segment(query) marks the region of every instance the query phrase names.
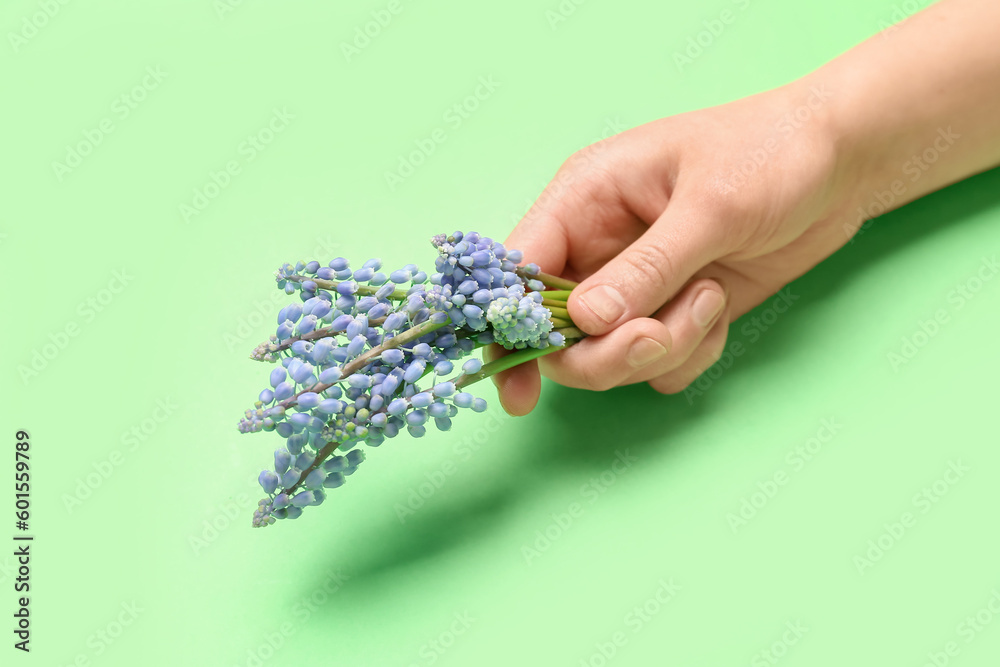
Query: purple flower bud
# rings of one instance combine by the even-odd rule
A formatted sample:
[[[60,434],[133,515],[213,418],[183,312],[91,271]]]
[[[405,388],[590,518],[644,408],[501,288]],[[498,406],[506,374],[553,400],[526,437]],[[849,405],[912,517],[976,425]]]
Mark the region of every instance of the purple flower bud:
[[[286,379],[287,374],[285,369],[281,367],[276,367],[271,371],[270,376],[270,383],[272,387],[276,387]]]
[[[367,458],[364,451],[360,449],[353,449],[346,454],[346,459],[349,466],[357,466]]]
[[[472,407],[475,412],[479,413],[483,412],[487,409],[488,405],[485,399],[478,397],[474,399]]]
[[[279,383],[275,388],[274,393],[276,399],[280,401],[289,398],[294,394],[294,386],[287,381]]]
[[[326,476],[326,472],[318,468],[311,471],[306,477],[303,483],[306,489],[314,489],[322,487]]]
[[[269,470],[265,470],[260,473],[258,480],[265,493],[271,494],[276,490],[279,479],[278,475],[273,471]]]
[[[281,486],[284,488],[288,488],[297,483],[301,475],[301,470],[293,466],[289,468],[286,472],[282,474],[281,481]]]
[[[404,372],[403,376],[403,380],[408,383],[414,383],[421,377],[427,364],[421,359],[417,359],[412,362]]]
[[[404,357],[404,353],[400,350],[396,348],[393,348],[386,350],[381,354],[381,358],[384,363],[391,365],[397,365],[403,361]]]
[[[277,324],[281,324],[288,320],[294,323],[300,318],[303,313],[303,305],[298,303],[294,303],[286,306],[280,310],[277,319]]]
[[[278,474],[282,474],[286,472],[290,466],[292,458],[290,453],[285,448],[280,448],[274,452],[275,470]]]
[[[396,415],[404,413],[409,405],[407,400],[403,398],[397,398],[390,402],[386,410],[391,415]]]
[[[340,412],[343,408],[343,403],[336,399],[325,399],[321,401],[316,408],[317,411],[326,414],[335,414]]]
[[[332,367],[320,372],[319,381],[325,384],[331,384],[340,380],[342,376],[342,370],[338,367]]]
[[[475,398],[473,395],[467,392],[459,392],[452,398],[455,405],[461,408],[468,408],[472,406]]]
[[[343,485],[346,480],[342,472],[332,472],[327,475],[323,483],[324,488],[337,488]]]
[[[451,381],[440,383],[434,386],[433,391],[434,395],[441,398],[452,396],[456,390],[455,384]]]
[[[272,507],[277,510],[285,508],[289,505],[290,501],[289,495],[285,493],[281,493],[276,496],[272,502]]]
[[[347,354],[350,359],[359,355],[364,351],[367,341],[364,336],[358,335],[352,339],[347,348]]]
[[[341,456],[333,456],[323,463],[323,468],[328,472],[338,472],[343,470],[349,465],[345,457]]]
[[[477,373],[481,370],[483,365],[481,360],[476,358],[467,360],[462,367],[463,373],[471,375]]]
[[[425,408],[433,402],[433,398],[431,394],[426,392],[421,392],[414,395],[410,400],[411,405],[416,408]]]
[[[309,382],[314,382],[315,380],[312,373],[313,371],[313,366],[308,363],[303,363],[301,366],[291,371],[292,377],[297,383],[302,384]]]
[[[311,392],[307,392],[299,395],[297,401],[298,406],[306,408],[314,408],[320,403],[320,397],[317,393]]]
[[[304,507],[310,505],[315,501],[315,497],[311,491],[303,491],[296,494],[292,499],[292,504],[296,507]]]
[[[302,513],[302,508],[294,506],[289,506],[286,510],[286,519],[296,519],[300,517]]]
[[[389,278],[392,283],[398,284],[402,284],[410,281],[413,275],[408,271],[404,269],[394,271],[390,274]]]

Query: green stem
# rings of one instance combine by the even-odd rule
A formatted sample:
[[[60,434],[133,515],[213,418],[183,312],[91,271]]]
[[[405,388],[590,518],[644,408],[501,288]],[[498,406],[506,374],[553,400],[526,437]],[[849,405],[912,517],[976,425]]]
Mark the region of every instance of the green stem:
[[[461,389],[486,378],[542,356],[565,349],[575,342],[568,339],[564,346],[559,347],[552,345],[542,349],[536,348],[526,348],[506,355],[484,365],[478,373],[465,375],[455,382],[456,388]]]
[[[568,339],[578,339],[586,337],[586,334],[579,329],[575,327],[568,327],[564,328],[554,329],[554,333],[560,333]]]
[[[557,317],[564,320],[571,321],[571,319],[567,309],[563,307],[551,306],[547,306],[552,316]]]
[[[557,317],[549,317],[550,320],[555,328],[562,328],[575,326],[573,322],[569,320]]]
[[[570,288],[565,290],[546,290],[541,292],[543,299],[567,301],[572,291]]]
[[[444,322],[438,323],[427,320],[416,326],[396,336],[369,350],[342,367],[341,379],[346,378],[353,374],[365,366],[388,349],[395,348],[419,338],[433,331],[450,324],[450,319],[446,318]],[[277,404],[287,409],[295,405],[297,398],[303,393],[310,392],[321,393],[336,383],[324,383],[318,382],[311,386],[303,389],[287,399]]]
[[[283,279],[288,281],[301,283],[307,281],[311,281],[321,288],[336,291],[337,286],[344,282],[355,282],[353,281],[347,281],[327,280],[306,276],[297,275],[297,274]],[[357,294],[366,295],[375,295],[381,287],[357,284]],[[406,300],[408,290],[398,288],[384,298],[401,301]]]
[[[519,268],[516,273],[526,280],[533,279],[538,280],[548,287],[560,290],[571,290],[578,286],[579,283],[566,279],[541,272],[533,275],[526,272],[523,268]]]

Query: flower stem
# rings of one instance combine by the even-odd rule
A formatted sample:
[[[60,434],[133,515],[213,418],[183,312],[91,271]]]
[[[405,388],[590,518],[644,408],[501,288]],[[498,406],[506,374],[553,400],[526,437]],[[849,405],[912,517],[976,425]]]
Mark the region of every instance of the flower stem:
[[[563,307],[551,306],[547,306],[552,315],[553,316],[564,320],[571,321],[571,319],[567,309]]]
[[[308,281],[314,282],[319,287],[330,290],[336,291],[337,286],[344,282],[354,282],[350,281],[327,280],[306,276],[302,276],[298,274],[282,278],[285,280],[300,283]],[[357,284],[357,294],[368,295],[375,295],[381,287]],[[408,290],[402,289],[396,289],[384,298],[401,301],[406,300]]]
[[[541,272],[533,275],[528,273],[522,268],[518,268],[516,273],[526,280],[534,279],[539,281],[548,287],[560,290],[571,290],[578,286],[579,283],[566,279]]]
[[[450,318],[445,318],[444,322],[435,322],[427,320],[367,351],[340,368],[342,372],[341,378],[345,378],[353,374],[365,366],[388,349],[395,348],[419,338],[433,331],[450,324]],[[310,392],[321,393],[336,383],[324,383],[318,382],[311,386],[303,389],[292,396],[277,404],[287,409],[295,405],[299,394]]]
[[[567,301],[573,289],[565,289],[563,290],[546,290],[541,292],[544,299]]]
[[[562,346],[549,345],[545,348],[524,348],[483,365],[478,373],[464,375],[455,382],[456,388],[463,388],[493,375],[542,356],[565,349],[576,341],[568,338],[566,344]]]
[[[587,336],[586,334],[579,329],[575,327],[566,327],[564,328],[555,329],[554,332],[562,334],[565,338],[570,339],[579,339]]]

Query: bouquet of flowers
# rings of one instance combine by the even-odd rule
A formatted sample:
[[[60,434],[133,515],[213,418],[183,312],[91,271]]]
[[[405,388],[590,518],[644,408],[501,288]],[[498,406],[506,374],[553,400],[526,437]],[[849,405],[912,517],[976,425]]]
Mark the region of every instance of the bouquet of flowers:
[[[366,458],[363,446],[376,447],[405,430],[412,437],[422,437],[430,423],[446,432],[461,410],[485,411],[486,401],[466,391],[471,384],[524,362],[563,349],[585,336],[571,322],[565,304],[576,283],[540,272],[538,265],[520,266],[523,254],[475,232],[434,236],[436,272],[429,275],[412,264],[386,274],[379,259],[370,259],[356,270],[342,257],[323,266],[317,261],[284,264],[275,274],[278,287],[290,295],[297,292],[300,300],[279,310],[275,335],[255,348],[250,358],[275,364],[266,387],[238,425],[241,432],[275,431],[285,442],[274,453],[274,467],[261,472],[258,480],[265,493],[254,513],[253,525],[259,527],[299,517],[305,507],[323,504],[327,490],[342,486]],[[471,354],[478,348],[497,343],[511,352],[486,365]]]

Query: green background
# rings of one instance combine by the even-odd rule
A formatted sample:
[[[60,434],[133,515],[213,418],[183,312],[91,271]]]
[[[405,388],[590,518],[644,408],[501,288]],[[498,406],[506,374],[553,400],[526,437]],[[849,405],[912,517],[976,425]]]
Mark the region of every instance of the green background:
[[[702,382],[701,396],[661,396],[643,385],[595,395],[546,384],[538,411],[516,421],[492,412],[457,420],[452,433],[389,441],[322,507],[263,531],[249,527],[260,491],[254,480],[278,443],[272,435],[241,436],[235,424],[266,381],[266,368],[246,358],[286,298],[273,287],[272,272],[284,260],[382,257],[388,265],[432,262],[429,235],[463,228],[504,237],[565,158],[607,132],[786,84],[876,32],[902,8],[887,0],[662,3],[592,0],[578,6],[548,2],[402,1],[390,23],[349,59],[342,50],[387,3],[233,2],[15,1],[0,8],[4,102],[1,256],[5,276],[4,465],[13,467],[14,432],[26,428],[32,443],[32,653],[15,651],[7,628],[2,664],[180,665],[395,665],[920,665],[955,641],[955,666],[993,665],[1000,646],[998,553],[996,387],[1000,281],[987,282],[959,309],[952,290],[969,283],[1000,246],[1000,171],[988,172],[885,216],[791,288],[797,302],[763,329],[730,328],[746,352]],[[391,189],[384,175],[439,127],[447,137],[412,175]],[[907,363],[893,367],[888,357],[941,308],[949,318]],[[240,169],[197,216],[180,213],[230,160]],[[475,91],[482,76],[499,84],[460,124],[446,122],[445,112]],[[113,129],[67,174],[52,166],[103,123]],[[12,547],[0,550],[0,605],[9,624],[14,607]],[[269,126],[276,110],[294,116],[253,157],[240,145]],[[13,531],[13,488],[5,481],[0,498],[6,533]],[[828,441],[802,466],[789,453],[822,435]],[[700,36],[705,47],[682,68],[673,57]],[[736,18],[716,36],[705,30],[728,7]],[[888,550],[869,567],[858,562],[880,538]],[[744,526],[731,524],[745,500],[760,505]],[[898,538],[885,532],[908,511],[914,518]],[[423,492],[422,507],[400,519],[399,509]],[[951,461],[969,469],[943,483]],[[935,503],[914,497],[938,482]],[[635,460],[615,474],[616,452]]]

